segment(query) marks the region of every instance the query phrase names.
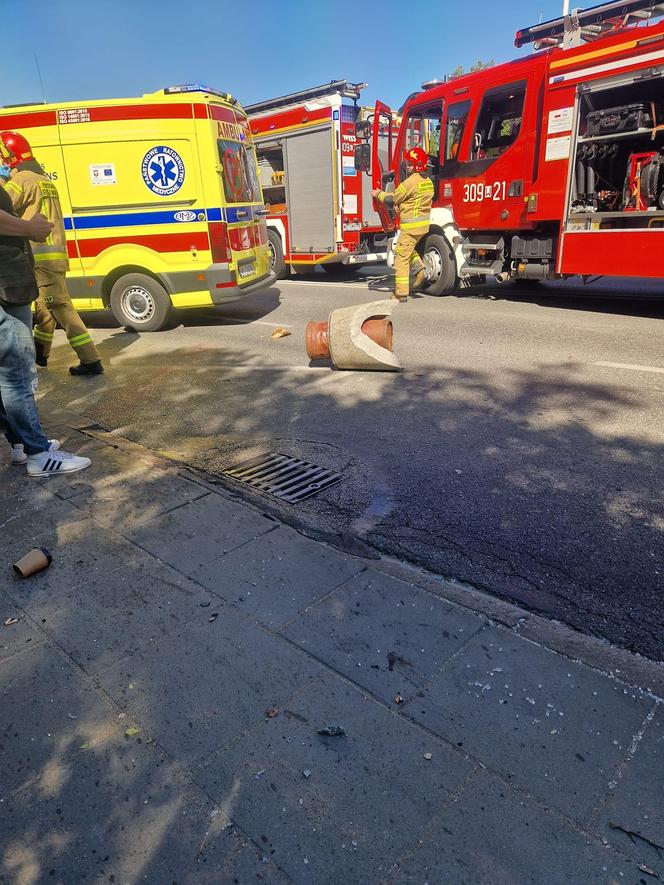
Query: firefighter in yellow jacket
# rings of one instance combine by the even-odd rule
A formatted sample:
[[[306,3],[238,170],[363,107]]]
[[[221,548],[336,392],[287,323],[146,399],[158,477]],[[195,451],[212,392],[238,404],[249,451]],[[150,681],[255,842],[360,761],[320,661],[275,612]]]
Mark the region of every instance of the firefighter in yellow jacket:
[[[434,194],[434,186],[430,179],[426,176],[428,157],[425,151],[418,146],[403,152],[409,175],[391,194],[378,190],[373,191],[374,198],[389,205],[393,204],[400,214],[400,230],[395,248],[395,288],[394,297],[399,301],[406,302],[410,289],[410,272],[415,270],[414,288],[421,286],[425,279],[425,268],[416,249],[418,242],[429,232],[431,206]]]
[[[72,375],[97,375],[103,373],[103,366],[88,330],[73,306],[66,286],[65,277],[69,265],[63,217],[57,189],[34,158],[30,145],[23,136],[15,132],[0,132],[0,137],[9,157],[4,160],[11,169],[11,176],[4,186],[11,199],[16,214],[27,219],[40,212],[53,224],[53,231],[45,243],[31,243],[35,264],[35,271],[39,292],[35,307],[34,337],[38,365],[46,366],[57,322],[65,330],[69,342],[80,360],[79,364],[68,369]]]

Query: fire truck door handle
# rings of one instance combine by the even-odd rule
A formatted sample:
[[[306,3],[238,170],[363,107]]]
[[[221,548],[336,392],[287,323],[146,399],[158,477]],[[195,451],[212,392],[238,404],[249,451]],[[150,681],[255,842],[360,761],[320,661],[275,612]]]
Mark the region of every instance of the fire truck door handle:
[[[269,210],[264,208],[262,209],[257,209],[253,211],[255,215],[263,217],[269,215]]]
[[[524,184],[523,180],[515,180],[510,183],[508,191],[508,196],[513,197],[519,197],[523,196],[523,188]]]
[[[248,212],[245,210],[238,210],[237,213],[237,217],[240,218],[244,218],[248,217]]]

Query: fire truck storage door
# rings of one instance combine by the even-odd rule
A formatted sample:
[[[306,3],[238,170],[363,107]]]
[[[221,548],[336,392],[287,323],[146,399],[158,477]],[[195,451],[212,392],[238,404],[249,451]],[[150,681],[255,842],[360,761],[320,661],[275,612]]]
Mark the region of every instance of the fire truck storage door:
[[[291,252],[317,252],[336,251],[335,231],[331,132],[330,127],[320,130],[284,138],[284,156]]]

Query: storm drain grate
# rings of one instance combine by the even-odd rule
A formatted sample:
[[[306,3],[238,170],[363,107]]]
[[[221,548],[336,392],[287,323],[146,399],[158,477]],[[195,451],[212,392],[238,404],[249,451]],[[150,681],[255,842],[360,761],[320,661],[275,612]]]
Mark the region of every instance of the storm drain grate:
[[[306,461],[278,453],[268,453],[235,465],[223,473],[262,491],[271,494],[280,499],[290,503],[296,503],[342,480],[343,475]]]

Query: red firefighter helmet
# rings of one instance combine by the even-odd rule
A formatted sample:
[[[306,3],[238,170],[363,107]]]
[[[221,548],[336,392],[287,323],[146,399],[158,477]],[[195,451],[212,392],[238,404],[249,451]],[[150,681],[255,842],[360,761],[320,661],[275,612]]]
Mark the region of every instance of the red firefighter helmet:
[[[428,154],[420,147],[416,146],[404,152],[404,158],[413,168],[415,172],[426,172],[428,167]]]
[[[13,169],[25,160],[34,159],[29,142],[19,133],[11,131],[0,132],[0,140],[4,147],[2,153],[4,161],[9,167]]]

